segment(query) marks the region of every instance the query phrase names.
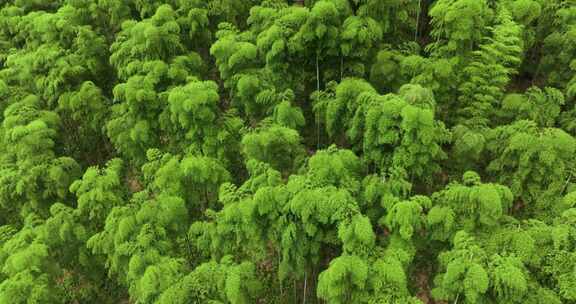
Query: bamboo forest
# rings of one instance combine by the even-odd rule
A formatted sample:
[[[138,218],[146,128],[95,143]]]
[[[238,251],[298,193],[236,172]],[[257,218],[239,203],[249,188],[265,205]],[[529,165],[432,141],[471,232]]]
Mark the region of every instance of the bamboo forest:
[[[572,304],[576,304],[576,0],[0,0],[0,304]]]

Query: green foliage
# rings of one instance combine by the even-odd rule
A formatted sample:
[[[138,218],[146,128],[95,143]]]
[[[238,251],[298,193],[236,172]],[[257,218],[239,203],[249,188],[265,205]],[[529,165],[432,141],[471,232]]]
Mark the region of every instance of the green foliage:
[[[106,117],[105,117],[108,112],[105,108],[110,105],[107,99],[102,93],[102,90],[93,83],[89,81],[82,84],[78,92],[74,92],[66,93],[61,96],[58,102],[60,108],[64,111],[71,112],[70,116],[76,121],[81,121],[85,118],[87,119],[85,127],[89,130],[97,133],[101,132],[102,125],[105,121]]]
[[[14,207],[21,208],[24,213],[34,210],[41,212],[47,212],[47,203],[51,203],[50,199],[64,199],[68,196],[68,187],[80,174],[80,168],[74,160],[68,157],[58,157],[55,152],[55,141],[60,121],[58,116],[55,112],[41,110],[38,98],[31,95],[20,101],[9,106],[6,110],[2,127],[4,144],[2,162],[1,194],[3,207],[9,209]],[[14,203],[17,206],[9,206]]]
[[[466,0],[442,0],[435,2],[429,13],[432,18],[431,23],[433,27],[432,36],[437,41],[429,46],[433,51],[443,56],[455,54],[465,54],[473,50],[483,38],[486,24],[490,21],[493,13],[485,0],[478,1]]]
[[[441,303],[507,304],[574,303],[576,299],[576,76],[576,2],[572,0],[125,0],[8,0],[0,2],[0,303],[270,304],[307,303],[404,304]]]
[[[563,94],[559,90],[549,87],[547,87],[543,90],[537,87],[532,87],[527,90],[525,94],[511,94],[505,97],[502,102],[502,108],[504,115],[513,117],[519,120],[528,119],[534,121],[541,127],[554,127],[561,111],[561,107],[565,104],[565,99]]]
[[[324,246],[341,244],[344,250],[350,252],[369,252],[375,243],[375,238],[370,220],[359,213],[360,207],[350,194],[359,189],[360,162],[352,152],[331,147],[327,150],[320,151],[310,158],[305,170],[299,175],[292,175],[286,184],[280,179],[279,173],[271,169],[269,165],[251,163],[251,178],[241,187],[237,189],[231,185],[223,186],[220,192],[220,199],[224,206],[222,210],[213,215],[215,221],[202,224],[195,224],[190,228],[197,245],[217,256],[223,253],[239,251],[257,253],[260,260],[270,253],[279,257],[278,274],[281,280],[306,276],[310,268],[320,257]]]
[[[34,227],[28,226],[20,231],[9,240],[3,244],[0,253],[0,259],[2,266],[2,274],[4,279],[0,285],[0,303],[59,303],[57,290],[54,289],[54,280],[58,270],[49,258],[48,248],[44,243],[35,241],[36,233]]]
[[[439,167],[436,162],[446,157],[440,145],[449,141],[449,134],[442,124],[434,119],[433,98],[431,101],[427,96],[425,100],[419,100],[423,96],[405,94],[410,89],[404,88],[407,90],[401,91],[406,97],[391,94],[383,96],[376,96],[365,101],[363,106],[358,108],[354,117],[351,138],[355,140],[357,130],[363,130],[362,147],[367,159],[375,163],[378,168],[396,168],[404,170],[412,177],[420,178],[424,180],[429,180],[433,174],[439,171]]]
[[[336,88],[334,99],[327,103],[326,108],[324,111],[326,116],[325,120],[328,133],[333,136],[342,132],[347,129],[347,124],[350,124],[358,106],[357,100],[362,93],[374,93],[375,91],[365,80],[351,78],[343,80]]]
[[[305,119],[301,109],[297,107],[291,105],[288,100],[283,101],[274,108],[273,118],[276,123],[280,125],[288,128],[297,129],[305,125]]]
[[[149,282],[156,279],[154,273],[162,274],[168,268],[171,272],[176,265],[168,257],[177,250],[174,240],[178,234],[185,230],[188,220],[188,211],[183,200],[177,197],[162,195],[152,199],[147,199],[145,193],[138,193],[133,199],[132,204],[113,208],[107,217],[104,229],[90,238],[86,243],[94,254],[103,255],[106,259],[106,264],[110,275],[117,277],[120,282],[128,287],[131,295],[135,298],[144,301],[157,296],[172,284],[161,284]]]
[[[319,276],[318,296],[324,299],[330,303],[357,303],[361,301],[362,296],[357,294],[366,288],[366,282],[368,279],[368,265],[361,258],[354,256],[341,256],[331,261],[329,268]]]
[[[218,156],[218,145],[223,143],[217,139],[221,138],[220,134],[224,133],[214,127],[218,125],[218,105],[219,97],[216,83],[212,82],[201,82],[193,81],[182,87],[178,87],[171,89],[168,95],[168,100],[171,122],[179,128],[184,135],[182,138],[192,143],[187,149],[198,152],[204,155]]]
[[[301,143],[301,139],[297,131],[277,125],[273,124],[272,125],[263,127],[247,134],[242,139],[242,150],[247,159],[252,159],[268,163],[273,167],[282,171],[290,170],[294,170],[302,160],[305,152]]]
[[[356,57],[362,58],[368,55],[368,52],[376,46],[381,40],[383,35],[382,30],[376,21],[371,18],[353,16],[348,18],[344,21],[341,37],[342,41],[341,49],[344,56],[351,56],[352,54]]]
[[[433,292],[435,298],[447,300],[457,299],[461,293],[464,298],[466,303],[475,303],[480,302],[490,286],[490,279],[484,264],[487,258],[484,252],[478,245],[474,244],[474,239],[465,232],[458,232],[454,238],[454,246],[452,250],[444,253],[439,256],[440,262],[445,271],[444,273],[438,275],[435,279],[437,287]]]
[[[424,223],[423,212],[424,208],[430,208],[431,203],[428,197],[420,196],[422,197],[414,197],[407,201],[396,202],[393,206],[388,207],[388,213],[384,220],[385,224],[390,231],[399,233],[399,234],[403,239],[410,240],[422,227]]]
[[[106,168],[91,167],[86,170],[81,180],[75,181],[70,187],[70,192],[76,193],[77,199],[77,206],[76,211],[81,218],[85,218],[95,227],[99,229],[103,226],[107,216],[113,207],[122,205],[124,196],[122,185],[122,175],[123,163],[121,159],[114,159],[109,161]]]
[[[360,4],[357,10],[357,15],[370,17],[379,22],[385,37],[385,41],[390,42],[413,39],[419,35],[417,27],[419,26],[418,21],[418,14],[420,14],[420,3],[413,1],[388,1],[366,0],[354,0],[353,2]]]
[[[183,157],[171,155],[170,153],[163,154],[158,150],[151,149],[147,152],[148,162],[142,168],[144,178],[148,185],[148,189],[155,193],[162,193],[172,195],[184,199],[190,210],[198,209],[201,213],[212,203],[220,185],[230,180],[230,174],[222,164],[215,159],[208,157],[191,155]]]
[[[488,149],[495,156],[487,169],[493,172],[498,172],[498,178],[501,183],[509,186],[514,194],[522,199],[525,203],[534,204],[535,208],[540,210],[553,208],[553,204],[545,200],[562,194],[571,173],[568,163],[572,161],[576,147],[573,137],[560,129],[551,128],[539,129],[532,121],[517,121],[513,125],[503,126],[493,130],[488,136]]]
[[[460,109],[460,105],[457,101],[459,96],[454,92],[457,92],[463,76],[460,72],[462,68],[460,64],[461,58],[458,56],[447,58],[423,57],[416,55],[412,51],[407,56],[403,56],[397,59],[399,62],[399,69],[395,71],[399,76],[393,78],[398,79],[410,79],[411,83],[420,85],[432,91],[437,104],[436,113],[446,124],[451,125],[457,117],[453,117],[454,109]]]
[[[419,178],[430,178],[439,168],[434,162],[442,159],[446,156],[439,145],[449,140],[449,134],[442,124],[434,120],[434,112],[435,102],[431,92],[417,85],[402,86],[398,95],[392,94],[381,96],[365,81],[357,79],[347,79],[337,86],[334,98],[321,101],[316,105],[315,110],[326,115],[327,132],[333,136],[339,132],[345,132],[350,142],[356,143],[356,150],[363,151],[365,159],[373,163],[383,171],[387,168],[406,170],[412,176]]]
[[[261,292],[260,283],[256,277],[255,268],[254,264],[247,262],[240,264],[235,264],[230,256],[226,256],[219,262],[210,262],[199,265],[196,269],[185,276],[178,282],[165,291],[159,299],[157,303],[165,304],[188,303],[194,302],[215,303],[247,304],[253,302]]]
[[[168,94],[164,90],[168,89],[162,84],[172,81],[178,84],[184,84],[198,61],[192,57],[176,57],[171,65],[160,61],[150,61],[137,65],[143,74],[130,77],[126,83],[118,84],[114,89],[115,99],[123,102],[114,104],[112,108],[112,116],[107,125],[107,134],[120,152],[142,161],[146,150],[157,146],[162,142],[159,133],[165,129],[170,130],[170,125],[164,126],[165,121],[169,121],[167,100]]]
[[[166,60],[182,52],[183,48],[180,41],[180,28],[177,22],[174,10],[169,5],[165,5],[158,8],[153,16],[140,22],[130,21],[122,23],[122,31],[117,39],[111,47],[110,63],[117,68],[119,77],[123,79],[127,79],[131,75],[138,71],[143,62],[158,60]]]
[[[508,187],[496,184],[482,184],[480,177],[477,173],[469,171],[464,174],[463,179],[463,184],[455,183],[448,185],[447,188],[433,195],[434,204],[427,216],[427,222],[432,232],[432,236],[442,240],[451,239],[455,232],[461,230],[472,231],[483,227],[487,228],[497,226],[512,206],[514,196]]]
[[[399,51],[384,50],[377,53],[376,62],[372,65],[369,80],[380,93],[391,92],[396,92],[400,86],[407,82],[406,78],[401,72],[401,63],[405,58],[404,54]]]
[[[338,28],[343,20],[343,16],[348,16],[350,8],[347,1],[335,0],[321,0],[316,2],[310,11],[306,21],[295,34],[291,39],[288,47],[293,49],[298,52],[302,52],[307,55],[317,56],[336,55],[332,52],[337,52],[337,47],[339,32]],[[346,25],[344,25],[346,31]]]
[[[541,32],[542,46],[545,52],[540,59],[537,66],[540,77],[546,78],[547,82],[552,86],[564,88],[569,80],[573,77],[573,61],[575,49],[575,45],[573,39],[575,32],[575,21],[576,11],[573,5],[566,5],[558,1],[553,1],[549,3],[543,2],[542,17],[545,21],[540,29]]]
[[[521,56],[523,48],[521,36],[521,27],[512,21],[510,15],[506,10],[502,10],[498,15],[499,24],[493,30],[493,37],[479,46],[479,50],[473,52],[473,59],[464,69],[464,81],[459,88],[460,94],[459,101],[461,105],[460,113],[464,119],[463,123],[475,126],[489,125],[491,121],[489,118],[495,115],[495,109],[503,97],[503,93],[510,80],[510,76],[515,73],[517,67],[521,61]]]

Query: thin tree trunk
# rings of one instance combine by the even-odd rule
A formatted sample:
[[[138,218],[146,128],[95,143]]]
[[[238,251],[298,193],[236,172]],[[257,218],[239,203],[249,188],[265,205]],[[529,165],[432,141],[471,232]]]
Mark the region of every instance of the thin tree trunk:
[[[343,63],[344,65],[344,57],[341,53],[340,71],[340,81],[344,80],[343,79],[344,69]]]
[[[303,298],[303,304],[306,304],[307,292],[307,276],[308,274],[306,270],[305,273],[304,283]]]
[[[317,91],[321,90],[320,89],[320,77],[319,60],[319,54],[317,51],[316,56],[316,69],[317,87]]]
[[[422,8],[421,5],[422,5],[421,0],[419,0],[418,3],[417,19],[416,22],[415,36],[415,40],[413,41],[417,42],[418,38],[420,22],[420,16]]]
[[[190,244],[190,239],[188,233],[186,233],[186,237],[185,237],[187,248],[187,252],[188,256],[187,261],[188,259],[188,264],[191,266],[193,266],[192,259],[192,250]]]
[[[295,279],[294,278],[293,283],[294,297],[294,301],[297,301],[298,300],[297,285],[297,280]]]
[[[317,51],[316,56],[316,69],[317,87],[317,92],[321,91],[320,90],[320,77],[319,58],[319,54]],[[320,146],[320,118],[319,111],[316,116],[316,125],[317,131],[316,129],[317,135],[317,150],[319,150]]]
[[[203,212],[206,211],[206,210],[209,205],[209,198],[207,186],[205,186],[204,189],[204,193],[205,201],[202,207],[203,207]]]
[[[280,283],[280,288],[281,298],[284,299],[283,281],[284,280],[280,280],[279,285]],[[278,265],[280,265],[281,261],[281,257],[279,253],[280,252],[276,252],[279,254],[277,254],[278,258]]]

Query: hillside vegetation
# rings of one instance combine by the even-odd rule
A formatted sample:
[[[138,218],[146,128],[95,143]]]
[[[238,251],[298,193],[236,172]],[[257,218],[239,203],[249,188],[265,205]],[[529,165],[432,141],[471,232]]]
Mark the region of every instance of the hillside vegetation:
[[[576,304],[576,0],[4,0],[0,2],[0,304],[548,304]]]

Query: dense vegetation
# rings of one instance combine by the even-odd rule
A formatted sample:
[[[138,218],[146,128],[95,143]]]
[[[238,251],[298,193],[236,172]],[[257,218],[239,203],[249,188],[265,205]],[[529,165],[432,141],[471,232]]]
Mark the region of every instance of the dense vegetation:
[[[316,303],[416,304],[420,303],[537,304],[576,303],[576,0],[3,0],[0,7],[0,304],[71,303],[185,304]]]

